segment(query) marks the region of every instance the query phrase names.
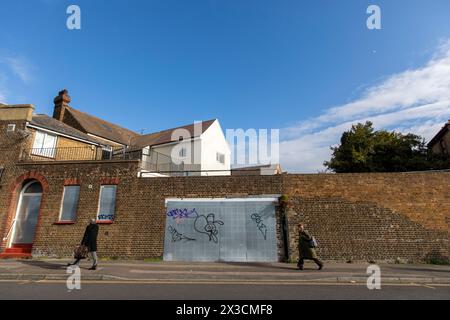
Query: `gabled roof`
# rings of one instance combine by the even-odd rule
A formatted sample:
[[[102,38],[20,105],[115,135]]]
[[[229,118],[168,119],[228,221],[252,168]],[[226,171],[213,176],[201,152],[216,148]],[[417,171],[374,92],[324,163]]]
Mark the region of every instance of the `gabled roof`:
[[[139,134],[130,130],[109,122],[88,114],[75,109],[71,107],[66,106],[66,112],[68,111],[79,124],[87,133],[116,142],[126,145],[130,144],[131,139],[139,136]]]
[[[428,144],[428,147],[430,147],[440,140],[445,133],[449,131],[450,131],[450,120],[448,120],[448,121],[441,129],[430,141]]]
[[[194,134],[194,128],[195,124],[189,124],[191,125],[186,125],[174,128],[169,129],[154,133],[138,136],[134,137],[131,144],[134,147],[142,147],[159,145],[168,143],[178,141],[178,139],[172,141],[172,131],[179,129],[186,129],[190,134],[190,138],[194,138],[199,136]],[[210,120],[201,122],[201,129],[202,129],[200,134],[203,134],[217,119],[212,119]]]
[[[92,143],[99,144],[100,142],[94,138],[93,138],[82,132],[64,123],[46,115],[42,114],[37,114],[33,116],[30,124],[35,126],[41,128],[49,130],[79,139],[85,140]]]

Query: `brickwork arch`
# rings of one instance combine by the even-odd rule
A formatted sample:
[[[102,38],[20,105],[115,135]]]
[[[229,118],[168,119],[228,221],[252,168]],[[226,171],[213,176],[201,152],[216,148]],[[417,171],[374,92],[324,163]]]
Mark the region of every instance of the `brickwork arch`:
[[[49,190],[49,184],[46,178],[40,173],[36,171],[29,171],[16,178],[10,186],[9,189],[10,198],[9,203],[9,207],[7,215],[5,221],[3,221],[1,236],[1,248],[5,249],[8,240],[3,238],[7,236],[7,235],[11,227],[17,209],[18,199],[23,185],[25,181],[33,180],[38,181],[41,185],[43,190],[42,195],[39,215],[38,220],[36,227],[35,239],[38,232],[41,218],[42,208],[44,207],[46,195]]]

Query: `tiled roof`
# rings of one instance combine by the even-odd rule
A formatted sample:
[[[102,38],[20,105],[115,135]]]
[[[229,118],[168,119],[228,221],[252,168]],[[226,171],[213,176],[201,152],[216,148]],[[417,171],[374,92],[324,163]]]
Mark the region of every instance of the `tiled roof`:
[[[446,132],[450,131],[450,121],[449,119],[447,123],[445,123],[445,124],[437,134],[432,138],[428,144],[428,147],[430,147],[440,140],[441,138]]]
[[[132,139],[139,136],[139,134],[130,130],[111,123],[109,122],[70,107],[66,107],[66,111],[70,112],[70,113],[86,132],[94,135],[100,137],[116,142],[127,145],[129,145],[131,140]]]
[[[184,129],[188,130],[190,134],[190,138],[194,138],[198,136],[194,132],[194,128],[195,124],[187,125],[169,129],[154,133],[133,137],[131,145],[134,147],[140,147],[153,146],[167,143],[175,141],[178,141],[178,139],[172,141],[172,131],[179,129]],[[213,124],[216,119],[212,119],[201,123],[202,127],[201,134],[202,134]]]
[[[95,143],[99,143],[99,141],[76,129],[72,127],[67,125],[64,123],[46,115],[42,114],[37,114],[32,116],[32,121],[29,123],[35,126],[53,131],[80,139],[89,141]]]

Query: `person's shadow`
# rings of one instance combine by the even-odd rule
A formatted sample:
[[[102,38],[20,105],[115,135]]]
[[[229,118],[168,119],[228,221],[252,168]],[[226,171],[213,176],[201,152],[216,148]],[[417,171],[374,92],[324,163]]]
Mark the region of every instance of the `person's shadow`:
[[[64,269],[68,268],[66,263],[63,264],[59,263],[52,263],[44,261],[34,260],[23,260],[22,263],[30,266],[39,267],[45,269],[51,269],[55,270]]]

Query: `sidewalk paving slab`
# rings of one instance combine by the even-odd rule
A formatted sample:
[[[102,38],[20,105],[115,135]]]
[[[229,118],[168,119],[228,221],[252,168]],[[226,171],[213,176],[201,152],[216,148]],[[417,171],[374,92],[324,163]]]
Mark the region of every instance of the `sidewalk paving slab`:
[[[222,281],[259,282],[277,281],[284,283],[316,282],[321,283],[366,283],[368,276],[366,272],[368,263],[355,263],[349,264],[328,262],[323,270],[318,271],[313,264],[307,264],[304,271],[297,270],[295,264],[279,263],[245,263],[159,262],[131,261],[101,261],[96,271],[86,270],[90,265],[89,261],[84,261],[81,266],[82,279],[93,281],[130,281],[134,282],[153,281],[169,282],[174,281],[188,281],[199,282],[206,281],[215,282]],[[68,260],[43,259],[34,259],[30,260],[6,260],[0,261],[0,280],[55,281],[65,280],[70,276],[66,272]],[[450,266],[422,265],[405,265],[380,263],[382,283],[394,283],[403,284],[407,283],[438,284],[450,284]]]

